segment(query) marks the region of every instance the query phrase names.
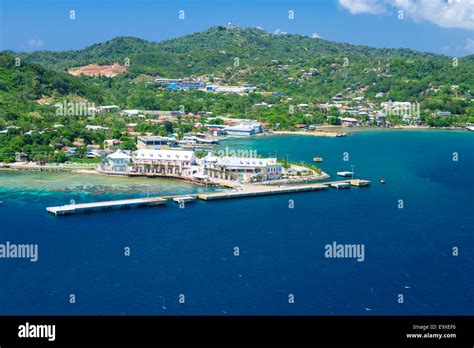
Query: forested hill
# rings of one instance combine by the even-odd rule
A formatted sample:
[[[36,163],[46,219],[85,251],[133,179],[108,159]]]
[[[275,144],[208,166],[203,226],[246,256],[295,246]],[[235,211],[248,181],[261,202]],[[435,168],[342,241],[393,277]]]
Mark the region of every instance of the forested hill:
[[[73,67],[81,66],[93,63],[103,65],[115,62],[123,62],[125,58],[157,51],[158,44],[144,40],[132,37],[118,37],[102,43],[97,43],[80,50],[72,50],[59,52],[47,51],[36,51],[31,53],[21,54],[19,56],[31,62],[38,63],[45,67],[57,70],[63,71]]]
[[[466,56],[461,59],[464,61],[474,62],[474,54],[472,55]]]
[[[451,57],[402,49],[381,49],[335,42],[299,35],[271,34],[257,28],[229,28],[218,26],[182,37],[157,43],[131,37],[120,37],[75,51],[55,52],[42,51],[20,54],[21,58],[58,71],[93,63],[102,65],[116,62],[124,64],[128,57],[130,65],[125,79],[134,78],[141,74],[168,77],[213,76],[223,78],[227,84],[247,83],[257,85],[265,85],[267,90],[280,91],[288,95],[324,100],[348,88],[355,90],[360,86],[368,86],[367,97],[374,97],[377,92],[383,92],[387,99],[417,101],[425,100],[425,92],[432,87],[456,85],[462,86],[458,94],[468,97],[474,85],[474,56],[461,57],[455,65]],[[313,73],[311,78],[304,77],[309,70]]]
[[[94,101],[100,103],[102,99],[98,89],[92,86],[82,79],[65,73],[51,70],[36,64],[19,60],[17,63],[16,57],[6,53],[0,53],[0,113],[14,117],[24,112],[37,110],[40,105],[39,101],[43,100],[47,103],[48,99],[54,100],[60,97],[82,98],[86,100]]]
[[[349,59],[363,59],[369,62],[368,66],[373,66],[373,62],[384,61],[391,59],[442,61],[450,61],[449,57],[405,49],[380,49],[335,42],[298,35],[281,34],[277,35],[253,28],[227,28],[219,26],[207,30],[182,37],[157,43],[131,37],[120,37],[101,43],[95,44],[80,50],[59,52],[40,51],[20,55],[25,59],[59,71],[92,63],[102,64],[123,63],[126,58],[130,58],[130,72],[135,73],[144,73],[174,76],[181,75],[203,74],[219,71],[229,66],[233,66],[237,57],[241,66],[265,66],[276,60],[282,62],[291,61],[296,64],[304,64],[321,57],[336,56],[345,57]]]

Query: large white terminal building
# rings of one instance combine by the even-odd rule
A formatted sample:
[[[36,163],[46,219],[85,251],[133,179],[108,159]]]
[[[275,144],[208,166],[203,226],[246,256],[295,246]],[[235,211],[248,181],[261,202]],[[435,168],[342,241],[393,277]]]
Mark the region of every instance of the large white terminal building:
[[[133,159],[133,171],[141,173],[151,173],[174,174],[183,174],[196,164],[196,157],[194,151],[176,150],[159,150],[143,149],[138,151]]]
[[[260,181],[267,181],[281,179],[282,173],[282,166],[277,162],[276,158],[256,158],[234,157],[217,157],[212,154],[208,154],[203,160],[202,165],[204,170],[204,174],[207,175],[211,178],[239,181],[243,182]]]
[[[107,156],[104,162],[99,167],[99,171],[112,174],[133,175],[141,174],[146,175],[165,175],[169,174],[189,177],[230,180],[242,182],[254,182],[276,180],[281,179],[282,173],[282,166],[278,163],[276,158],[255,158],[224,156],[220,157],[210,153],[202,159],[198,159],[193,151],[177,150],[164,150],[140,149],[131,156],[119,150]]]

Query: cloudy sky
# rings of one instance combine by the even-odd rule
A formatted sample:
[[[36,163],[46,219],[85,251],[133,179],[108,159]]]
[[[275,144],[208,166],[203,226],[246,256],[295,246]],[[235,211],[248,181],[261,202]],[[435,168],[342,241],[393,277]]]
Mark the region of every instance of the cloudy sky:
[[[261,27],[270,32],[284,32],[318,36],[329,40],[380,47],[402,47],[454,56],[462,56],[474,53],[474,0],[238,0],[27,0],[0,0],[0,50],[8,49],[17,51],[77,49],[118,36],[134,36],[155,41],[181,36],[193,32],[204,30],[211,26],[231,23],[246,27]]]

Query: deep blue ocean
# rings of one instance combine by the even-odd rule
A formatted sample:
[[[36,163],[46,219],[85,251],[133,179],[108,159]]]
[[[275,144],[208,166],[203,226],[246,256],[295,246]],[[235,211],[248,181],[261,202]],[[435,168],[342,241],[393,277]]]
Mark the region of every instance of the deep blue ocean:
[[[290,161],[311,161],[314,156],[324,157],[320,167],[334,178],[337,171],[356,169],[356,177],[372,180],[371,187],[205,202],[189,203],[183,210],[171,202],[166,206],[56,217],[46,213],[45,207],[66,204],[73,198],[77,203],[140,196],[205,191],[206,188],[172,180],[152,179],[120,179],[94,175],[0,172],[0,242],[39,244],[38,262],[21,259],[0,259],[0,314],[31,314],[258,315],[262,314],[283,315],[409,315],[474,314],[474,134],[466,131],[399,131],[371,130],[357,132],[345,138],[285,136],[225,140],[221,145],[236,149],[252,149],[263,155],[289,156]],[[365,260],[324,258],[324,245],[334,242],[365,244]],[[131,256],[124,256],[124,247],[130,247]],[[185,294],[185,303],[179,303],[179,294]],[[288,294],[294,294],[294,303],[288,303]],[[404,303],[398,303],[398,294],[404,294]],[[240,256],[234,256],[234,247],[240,248]],[[77,298],[73,305],[69,301],[71,293]],[[453,247],[458,247],[459,255],[453,257]],[[294,210],[288,207],[290,199],[294,201]],[[345,152],[349,154],[349,161],[342,160]],[[453,162],[453,153],[457,153],[459,159]],[[405,207],[398,208],[400,198]]]

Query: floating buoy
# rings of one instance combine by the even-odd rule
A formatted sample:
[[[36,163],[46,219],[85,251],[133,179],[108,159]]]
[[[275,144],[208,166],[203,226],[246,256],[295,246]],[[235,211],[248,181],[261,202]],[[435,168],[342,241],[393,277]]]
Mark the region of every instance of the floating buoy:
[[[383,184],[385,183],[385,179],[381,179],[380,181],[382,185]]]

